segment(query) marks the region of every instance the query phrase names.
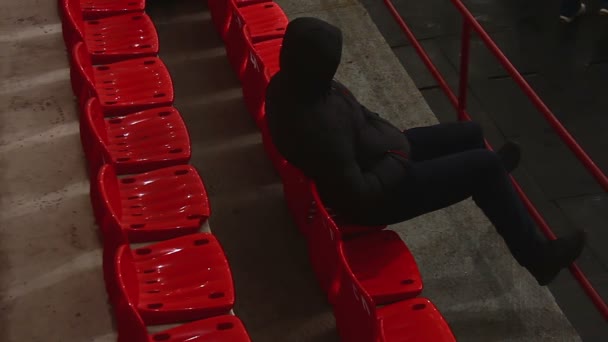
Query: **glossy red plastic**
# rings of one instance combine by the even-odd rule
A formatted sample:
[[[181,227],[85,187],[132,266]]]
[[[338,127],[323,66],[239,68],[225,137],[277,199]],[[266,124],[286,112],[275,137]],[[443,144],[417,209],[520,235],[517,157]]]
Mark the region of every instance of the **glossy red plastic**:
[[[448,324],[434,305],[427,298],[414,298],[379,307],[363,284],[359,282],[356,272],[351,270],[340,243],[337,250],[338,254],[339,290],[334,304],[334,312],[337,328],[342,341],[347,342],[450,342],[456,341]]]
[[[147,330],[146,326],[135,308],[131,303],[122,304],[125,314],[117,319],[118,342],[154,342],[158,341],[179,342],[251,342],[244,325],[238,317],[230,315],[223,315],[187,323],[178,326],[170,329],[150,334]]]
[[[152,20],[144,13],[136,13],[91,20],[83,20],[79,0],[62,0],[65,9],[64,24],[64,40],[69,51],[79,40],[84,42],[91,57],[93,64],[102,64],[111,63],[127,59],[154,56],[158,55],[159,47],[158,36]]]
[[[105,116],[119,116],[156,107],[171,106],[174,100],[173,86],[170,74],[161,59],[157,57],[138,58],[114,63],[93,66],[89,55],[83,43],[79,42],[74,47],[72,53],[73,66],[72,71],[72,86],[75,94],[78,98],[82,107],[90,97],[97,96]]]
[[[124,294],[128,302],[133,303],[145,323],[149,325],[167,324],[195,320],[228,313],[232,309],[235,299],[232,276],[229,265],[221,245],[211,233],[198,233],[169,240],[133,250],[127,245],[123,245],[116,251],[115,262],[116,277],[119,288],[119,301]]]
[[[310,227],[315,214],[316,209],[312,194],[310,191],[309,181],[301,171],[284,160],[280,175],[283,182],[283,192],[287,207],[300,232],[308,238],[310,238]]]
[[[337,289],[337,284],[339,280],[339,248],[343,248],[345,257],[350,268],[367,293],[371,296],[376,304],[386,304],[400,300],[414,297],[422,293],[423,283],[415,259],[397,233],[386,230],[373,230],[366,234],[343,240],[343,234],[325,208],[314,185],[309,183],[310,190],[316,208],[315,215],[309,228],[308,240],[310,259],[321,286],[328,294],[329,301],[333,302]]]
[[[101,166],[105,163],[113,164],[118,175],[145,172],[160,168],[189,163],[191,155],[190,139],[187,128],[179,112],[173,107],[161,107],[134,113],[122,117],[104,118],[99,102],[97,98],[90,98],[86,105],[80,131],[86,156],[89,163],[92,176],[96,176]]]
[[[118,246],[125,232],[130,243],[164,240],[197,232],[211,214],[208,197],[203,183],[196,169],[190,165],[184,165],[169,167],[144,173],[121,178],[117,177],[115,169],[112,165],[106,164],[100,170],[97,182],[101,207],[99,210],[103,219],[101,226],[102,232],[105,240],[120,241],[113,244]]]
[[[385,304],[417,296],[422,292],[423,284],[421,276],[414,257],[396,232],[388,230],[371,232],[343,242],[344,253],[351,269],[366,290],[373,298],[377,304]]]
[[[231,9],[233,4],[238,7],[242,7],[254,4],[262,3],[267,2],[271,2],[271,0],[208,0],[207,2],[209,10],[211,14],[212,21],[220,37],[224,38],[228,29],[232,15]]]
[[[282,43],[282,38],[265,41],[253,44],[250,40],[247,39],[248,49],[248,56],[243,74],[241,78],[242,84],[243,99],[250,114],[254,119],[257,125],[261,128],[264,111],[264,107],[266,91],[269,82],[273,75],[279,71],[279,56]]]
[[[268,126],[263,116],[259,125],[260,131],[262,138],[263,146],[268,158],[269,158],[278,174],[283,180],[284,174],[285,165],[287,165],[287,161],[283,158],[276,148],[268,131]]]
[[[229,315],[223,315],[193,322],[182,325],[178,327],[151,335],[151,341],[187,342],[251,342],[250,338],[242,322],[238,317]]]
[[[226,36],[225,43],[226,53],[229,61],[238,77],[241,78],[243,73],[248,53],[247,49],[246,35],[255,44],[265,40],[282,38],[288,23],[288,18],[278,4],[272,2],[268,2],[239,8],[232,4],[233,16]]]
[[[426,298],[416,298],[386,306],[377,309],[377,314],[380,325],[381,341],[399,342],[400,341],[425,341],[454,342],[456,339],[444,318],[432,302]],[[409,340],[406,336],[410,336]]]
[[[372,299],[365,291],[354,275],[346,267],[342,267],[339,295],[334,306],[334,314],[336,318],[336,325],[342,341],[361,342],[451,342],[456,340],[449,326],[441,314],[429,299],[423,298],[414,298],[377,308]],[[345,265],[344,259],[342,258],[341,266]]]
[[[144,11],[145,9],[145,0],[80,0],[81,9],[85,19],[96,19],[104,17]]]

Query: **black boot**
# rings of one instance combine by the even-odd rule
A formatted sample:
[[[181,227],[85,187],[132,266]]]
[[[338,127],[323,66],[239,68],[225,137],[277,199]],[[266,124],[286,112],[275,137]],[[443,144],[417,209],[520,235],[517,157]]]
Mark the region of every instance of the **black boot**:
[[[527,268],[531,274],[535,277],[540,286],[544,286],[550,283],[559,273],[562,269],[571,265],[580,255],[584,246],[586,238],[586,234],[581,230],[569,236],[546,242],[539,252],[538,256]]]
[[[505,170],[509,173],[516,169],[519,164],[521,157],[521,147],[516,143],[512,141],[508,141],[496,152],[499,156],[503,163]]]

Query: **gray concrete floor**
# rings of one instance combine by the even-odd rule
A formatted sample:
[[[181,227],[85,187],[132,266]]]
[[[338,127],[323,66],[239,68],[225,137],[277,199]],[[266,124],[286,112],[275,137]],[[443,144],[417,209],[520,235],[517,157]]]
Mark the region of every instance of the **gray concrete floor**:
[[[45,4],[32,0],[9,0],[0,10],[0,186],[2,190],[0,217],[0,341],[110,341],[115,339],[111,317],[103,289],[100,247],[87,196],[88,187],[78,135],[78,118],[69,86],[68,67],[54,1]],[[213,29],[203,0],[150,2],[147,9],[157,26],[161,40],[161,55],[175,79],[176,105],[183,115],[192,136],[193,164],[199,169],[208,188],[213,211],[211,226],[226,250],[234,275],[237,294],[236,314],[242,318],[254,341],[337,341],[331,310],[314,280],[307,258],[304,242],[286,212],[279,181],[265,157],[257,131],[242,102],[239,85],[226,60],[222,45]],[[461,341],[578,341],[577,335],[559,309],[549,291],[535,285],[530,276],[517,267],[485,218],[469,201],[449,209],[433,213],[394,227],[413,250],[426,282],[424,294],[436,303]],[[321,17],[343,28],[345,37],[344,61],[338,75],[365,104],[405,128],[437,122],[423,98],[360,4],[356,0],[277,1],[292,18],[307,15]]]
[[[85,172],[84,157],[80,145],[77,110],[71,92],[67,59],[61,34],[61,24],[56,12],[56,1],[15,0],[2,2],[0,12],[0,261],[0,341],[113,341],[111,316],[107,305],[101,270],[101,250],[88,199],[88,182]]]

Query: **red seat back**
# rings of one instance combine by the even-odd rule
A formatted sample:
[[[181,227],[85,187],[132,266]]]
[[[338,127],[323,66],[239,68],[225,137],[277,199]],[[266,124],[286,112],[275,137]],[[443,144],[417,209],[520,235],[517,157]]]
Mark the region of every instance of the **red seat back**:
[[[265,1],[262,3],[242,5],[242,1],[236,1],[232,0],[230,7],[232,11],[232,18],[229,29],[239,33],[243,30],[249,34],[253,38],[254,43],[265,40],[283,37],[288,23],[288,19],[279,4],[271,1]],[[229,39],[235,37],[226,37]],[[229,41],[225,43],[233,43]]]
[[[309,253],[313,267],[322,287],[326,292],[330,301],[333,302],[338,290],[339,279],[338,264],[339,255],[338,254],[337,246],[342,237],[335,223],[326,209],[313,182],[308,182],[314,208],[314,218],[309,226],[308,239],[308,243]]]
[[[89,98],[85,106],[83,116],[80,121],[80,135],[83,148],[87,161],[89,174],[90,188],[90,197],[96,221],[100,225],[103,223],[105,211],[101,202],[98,184],[98,174],[100,169],[108,159],[105,153],[105,145],[103,141],[106,137],[104,128],[97,127],[105,122],[98,122],[103,119],[103,115],[97,97]]]
[[[86,103],[81,121],[81,130],[80,128],[81,139],[89,167],[90,180],[94,182],[101,166],[106,162],[110,163],[110,154],[107,148],[107,143],[108,139],[106,125],[101,107],[98,98],[92,96]]]
[[[102,215],[102,219],[101,226],[104,239],[104,248],[109,247],[116,249],[119,245],[128,243],[128,240],[120,225],[120,221],[122,216],[122,204],[119,186],[119,181],[114,167],[110,164],[104,164],[99,171],[97,182]]]
[[[138,253],[142,251],[141,253],[145,253],[149,251],[149,249],[143,248],[132,251],[128,244],[126,244],[119,247],[116,253],[115,262],[117,273],[117,282],[120,288],[119,297],[120,300],[124,300],[137,306],[139,302],[139,288],[137,276],[137,271],[135,267],[134,260],[132,253]]]
[[[115,311],[117,320],[118,342],[148,342],[149,338],[146,327],[137,309],[138,299],[138,293],[137,274],[134,266],[132,252],[128,245],[122,245],[115,254],[114,263],[115,276],[117,292],[116,309]]]
[[[260,42],[282,38],[287,24],[287,18],[278,4],[271,2],[240,7],[235,3],[230,3],[231,13],[231,22],[228,30],[225,36],[225,44],[227,56],[229,61],[240,80],[242,77],[248,56],[248,39],[255,44]]]
[[[97,96],[94,80],[93,68],[90,55],[89,55],[85,45],[80,41],[73,46],[71,54],[72,58],[71,74],[72,88],[79,101],[82,111],[87,99],[93,96]]]
[[[313,216],[311,214],[314,208],[307,177],[297,168],[285,161],[282,167],[280,175],[283,181],[283,189],[284,195],[288,208],[298,227],[303,234],[307,236]]]
[[[269,158],[278,174],[283,178],[283,173],[287,162],[279,152],[273,142],[269,132],[267,122],[266,122],[264,113],[263,111],[262,116],[259,122],[259,126],[262,137],[263,146],[268,157]]]
[[[337,241],[336,248],[338,256],[339,288],[334,305],[334,314],[339,335],[343,341],[362,342],[375,342],[380,341],[380,329],[377,320],[376,308],[372,299],[365,291],[350,268],[344,254],[341,241]]]
[[[85,118],[84,118],[87,123],[88,127],[91,131],[90,133],[94,135],[99,141],[105,145],[108,141],[108,137],[107,133],[106,124],[103,112],[99,102],[99,99],[95,97],[88,99],[85,109]]]
[[[269,47],[274,47],[273,51],[277,54],[274,58],[278,60],[280,48],[283,38],[273,39],[256,45],[252,43],[248,35],[244,35],[247,42],[247,57],[244,70],[241,79],[243,90],[243,98],[251,115],[254,119],[258,127],[262,125],[261,121],[264,114],[264,105],[266,98],[266,89],[271,77],[278,71],[276,67],[270,68],[266,65],[267,62],[259,53],[257,46],[264,45],[266,51]]]
[[[63,20],[64,40],[67,48],[70,49],[73,45],[79,41],[83,41],[84,37],[84,21],[80,4],[80,0],[60,0],[62,3],[64,17]]]
[[[247,57],[243,73],[241,78],[242,84],[243,99],[250,114],[259,126],[263,115],[266,91],[269,81],[266,70],[251,41],[248,36],[246,37],[247,43]]]
[[[232,16],[232,5],[234,4],[238,7],[248,6],[249,5],[266,2],[270,2],[272,0],[208,0],[207,2],[208,6],[214,25],[220,36],[223,39],[229,28],[231,22]]]

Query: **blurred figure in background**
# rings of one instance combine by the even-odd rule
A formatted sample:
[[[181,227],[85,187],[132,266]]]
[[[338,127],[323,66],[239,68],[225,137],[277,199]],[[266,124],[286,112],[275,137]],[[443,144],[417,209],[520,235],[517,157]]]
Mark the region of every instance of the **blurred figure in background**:
[[[584,14],[586,11],[586,5],[580,0],[562,0],[560,12],[560,20],[566,23],[570,23],[579,16]],[[608,0],[600,0],[601,6],[599,12],[600,15],[608,15]]]

